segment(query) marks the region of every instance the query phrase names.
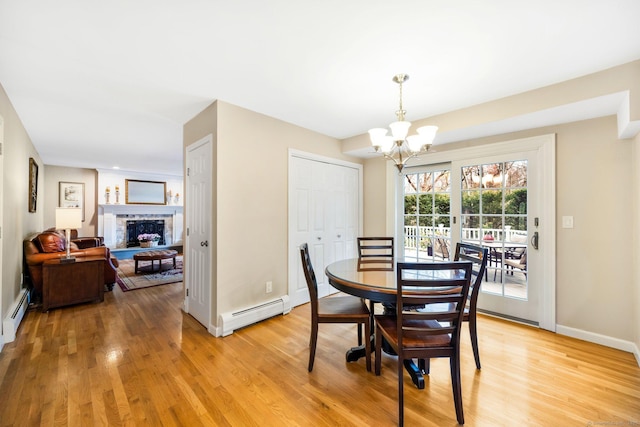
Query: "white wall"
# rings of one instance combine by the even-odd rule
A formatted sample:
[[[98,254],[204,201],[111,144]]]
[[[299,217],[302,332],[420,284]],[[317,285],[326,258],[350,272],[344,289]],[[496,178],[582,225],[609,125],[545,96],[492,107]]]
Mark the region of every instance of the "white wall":
[[[125,183],[127,179],[166,182],[166,190],[174,196],[179,193],[180,197],[179,205],[182,204],[184,192],[183,177],[172,175],[143,173],[131,171],[117,170],[110,169],[106,170],[101,169],[97,171],[98,173],[96,195],[98,204],[105,204],[106,187],[110,187],[110,203],[115,203],[115,188],[119,186],[120,196],[119,200],[121,204],[125,204]]]

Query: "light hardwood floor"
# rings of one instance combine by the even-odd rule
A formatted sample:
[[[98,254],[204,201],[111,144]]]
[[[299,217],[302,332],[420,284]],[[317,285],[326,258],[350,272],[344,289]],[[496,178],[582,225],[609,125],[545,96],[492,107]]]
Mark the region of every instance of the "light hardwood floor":
[[[215,338],[187,314],[181,313],[182,283],[123,293],[116,287],[101,304],[86,304],[44,312],[30,311],[20,327],[16,341],[5,346],[0,356],[0,426],[56,425],[309,426],[395,426],[397,419],[397,387],[394,358],[385,355],[381,377],[365,371],[364,361],[345,363],[345,350],[356,342],[355,326],[321,324],[314,372],[308,373],[309,306],[300,306],[289,315],[276,317],[221,338]],[[462,381],[465,418],[467,426],[539,426],[640,425],[640,372],[633,355],[524,326],[482,316],[479,325],[482,371],[476,371],[466,326],[463,332]],[[407,426],[457,426],[447,359],[433,360],[425,390],[416,389],[405,374],[405,421]]]

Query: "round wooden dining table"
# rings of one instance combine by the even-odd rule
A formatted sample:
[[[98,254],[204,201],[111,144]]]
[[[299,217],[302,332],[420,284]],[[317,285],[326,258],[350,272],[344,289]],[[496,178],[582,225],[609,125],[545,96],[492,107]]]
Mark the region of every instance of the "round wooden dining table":
[[[384,304],[387,310],[392,310],[397,302],[396,271],[396,262],[419,262],[414,259],[406,258],[399,258],[391,260],[373,260],[356,258],[337,261],[328,265],[325,270],[330,284],[335,288],[345,293]],[[404,364],[415,385],[420,389],[424,388],[424,374],[412,360],[405,360]],[[364,346],[358,346],[347,351],[347,361],[354,361],[364,356]],[[390,348],[383,344],[383,349],[390,354],[394,354]],[[374,330],[373,312],[371,313],[372,334]],[[375,337],[371,336],[371,346],[374,342]]]
[[[404,259],[384,260],[366,260],[358,258],[351,258],[338,261],[328,265],[324,271],[327,276],[330,284],[335,288],[345,293],[378,302],[396,303],[396,275],[395,268],[396,262],[411,262],[415,260]]]

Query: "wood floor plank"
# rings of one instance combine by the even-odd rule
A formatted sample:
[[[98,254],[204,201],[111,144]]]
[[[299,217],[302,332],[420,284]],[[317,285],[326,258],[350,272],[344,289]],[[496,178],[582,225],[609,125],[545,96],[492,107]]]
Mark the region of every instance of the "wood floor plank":
[[[344,352],[356,343],[356,328],[352,325],[327,324],[320,327],[314,372],[307,372],[310,313],[306,305],[221,338],[212,337],[203,326],[182,311],[182,284],[178,283],[124,293],[117,288],[105,295],[105,301],[51,310],[47,313],[28,311],[13,343],[6,344],[0,356],[0,426],[42,425],[189,426],[326,426],[395,425],[397,420],[396,358],[383,354],[381,377],[366,371],[363,360],[347,364]],[[463,397],[466,424],[471,426],[552,425],[633,425],[640,422],[640,369],[632,354],[481,315],[478,329],[483,370],[476,370],[466,328],[463,332],[461,361]],[[447,359],[433,360],[424,391],[416,389],[405,374],[405,421],[408,426],[457,426]]]

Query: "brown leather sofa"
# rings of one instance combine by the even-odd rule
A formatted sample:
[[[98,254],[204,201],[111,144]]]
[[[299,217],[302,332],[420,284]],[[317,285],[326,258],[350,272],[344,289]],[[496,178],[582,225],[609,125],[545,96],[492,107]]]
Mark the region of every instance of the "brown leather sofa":
[[[27,237],[23,242],[24,258],[29,279],[38,298],[42,295],[43,283],[42,264],[47,260],[65,257],[66,253],[65,237],[63,232],[47,230],[41,233],[37,233]],[[116,280],[118,262],[116,258],[111,255],[109,248],[103,246],[96,246],[101,243],[101,238],[83,238],[81,244],[84,248],[79,248],[72,237],[71,247],[71,254],[76,257],[100,256],[105,258],[104,269],[104,281],[110,291]]]

